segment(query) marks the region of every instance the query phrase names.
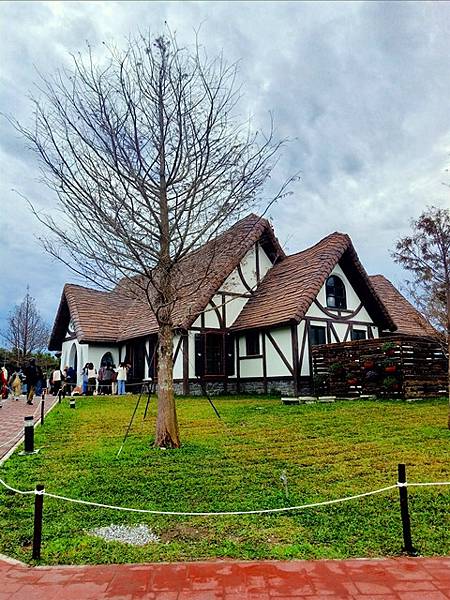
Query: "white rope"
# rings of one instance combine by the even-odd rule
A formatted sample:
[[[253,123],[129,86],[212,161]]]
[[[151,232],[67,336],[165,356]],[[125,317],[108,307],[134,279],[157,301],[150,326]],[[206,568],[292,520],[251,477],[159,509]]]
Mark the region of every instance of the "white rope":
[[[254,514],[263,514],[287,512],[322,506],[330,505],[370,496],[386,492],[399,487],[403,487],[406,485],[398,482],[393,485],[367,492],[346,497],[314,503],[305,504],[296,506],[268,509],[262,509],[243,511],[194,512],[168,511],[163,511],[125,507],[115,505],[111,505],[67,497],[47,492],[44,490],[19,490],[8,485],[4,480],[0,478],[0,484],[15,493],[26,495],[37,494],[64,501],[85,505],[122,511],[159,515],[174,516],[228,516]],[[450,485],[450,482],[431,482],[429,483],[414,483],[406,484],[409,486],[433,486]]]
[[[17,489],[10,486],[2,479],[0,477],[0,482],[4,487],[13,492],[22,495],[26,495],[35,494],[35,490],[31,490],[27,491]]]
[[[160,515],[183,516],[224,516],[254,514],[261,514],[285,512],[320,506],[330,505],[385,492],[397,488],[396,484],[368,492],[337,499],[289,507],[243,511],[198,512],[164,511],[145,509],[140,509],[94,502],[71,498],[50,493],[42,490],[40,494],[56,499],[70,502],[80,504],[116,510]],[[0,483],[13,492],[21,494],[32,494],[39,493],[35,490],[25,491],[13,488],[0,478]]]
[[[436,486],[445,486],[450,485],[450,482],[428,482],[426,483],[412,483],[404,484],[410,487],[417,487]]]

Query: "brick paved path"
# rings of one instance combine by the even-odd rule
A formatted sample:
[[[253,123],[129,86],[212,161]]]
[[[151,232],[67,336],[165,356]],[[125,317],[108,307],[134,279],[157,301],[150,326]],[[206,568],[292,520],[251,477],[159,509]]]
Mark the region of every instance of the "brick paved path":
[[[76,567],[47,567],[31,568],[0,561],[0,600],[167,600],[320,600],[450,600],[450,558],[399,558],[374,560],[316,561],[215,562],[133,565],[111,565]]]
[[[23,395],[17,402],[13,399],[2,400],[2,408],[0,408],[0,459],[9,451],[20,438],[23,433],[24,416],[28,416],[35,415],[35,423],[40,417],[40,408],[41,398],[36,396],[32,406],[26,404],[26,399]],[[48,395],[45,400],[45,413],[49,410],[58,399]]]

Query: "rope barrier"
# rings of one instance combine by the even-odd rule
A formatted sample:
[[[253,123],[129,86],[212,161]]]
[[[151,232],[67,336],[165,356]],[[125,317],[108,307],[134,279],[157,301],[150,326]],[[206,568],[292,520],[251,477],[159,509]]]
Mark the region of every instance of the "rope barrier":
[[[24,495],[29,495],[38,493],[51,498],[68,502],[101,508],[123,511],[168,516],[231,516],[257,514],[269,514],[295,511],[304,509],[331,505],[345,502],[386,492],[399,487],[408,487],[443,486],[450,485],[450,482],[440,482],[410,483],[404,484],[398,482],[392,485],[367,492],[336,499],[294,506],[277,508],[234,511],[200,512],[186,511],[161,511],[149,509],[143,509],[111,505],[67,497],[51,493],[43,490],[39,491],[33,490],[19,490],[8,485],[4,480],[0,478],[0,484],[12,492]]]

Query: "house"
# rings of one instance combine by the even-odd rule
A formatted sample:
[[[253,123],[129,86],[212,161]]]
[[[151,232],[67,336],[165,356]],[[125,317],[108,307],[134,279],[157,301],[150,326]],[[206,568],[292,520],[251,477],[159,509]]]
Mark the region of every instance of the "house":
[[[318,344],[375,338],[392,333],[429,336],[435,332],[427,322],[387,279],[380,275],[369,277],[359,259],[349,236],[341,233],[332,233],[310,248],[289,256],[285,255],[268,221],[251,213],[218,237],[184,258],[177,273],[178,298],[173,314],[176,331],[174,342],[174,385],[179,394],[200,394],[206,385],[209,391],[235,393],[242,392],[296,394],[309,392],[311,381],[311,346]],[[157,325],[154,314],[142,299],[130,297],[128,284],[121,282],[111,291],[107,292],[70,284],[64,286],[48,349],[61,352],[61,365],[72,365],[79,374],[85,362],[92,362],[98,368],[102,362],[118,363],[125,360],[132,365],[132,374],[135,381],[155,376]]]

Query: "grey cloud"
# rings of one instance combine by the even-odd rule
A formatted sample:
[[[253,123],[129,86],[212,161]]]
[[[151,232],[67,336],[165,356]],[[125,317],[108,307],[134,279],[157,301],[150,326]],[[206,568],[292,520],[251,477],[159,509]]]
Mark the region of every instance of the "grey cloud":
[[[85,51],[86,39],[101,56],[103,41],[123,44],[128,35],[161,30],[166,19],[182,43],[192,43],[194,29],[201,24],[201,41],[211,55],[222,49],[230,61],[241,59],[240,74],[245,95],[241,107],[242,115],[252,114],[255,126],[265,129],[269,122],[268,111],[274,111],[277,135],[293,139],[286,148],[264,197],[270,197],[286,177],[301,169],[302,181],[292,187],[294,194],[281,201],[270,210],[278,236],[295,252],[334,230],[349,232],[368,271],[384,272],[398,282],[403,275],[388,256],[395,239],[407,231],[410,217],[416,216],[425,204],[450,205],[442,187],[450,144],[450,113],[446,102],[450,95],[448,37],[450,14],[447,3],[371,2],[362,3],[220,2],[66,2],[62,3],[10,2],[0,4],[4,33],[0,39],[2,57],[1,110],[23,120],[29,119],[31,107],[25,95],[37,80],[36,69],[47,74],[70,61],[69,52]],[[6,267],[0,300],[0,317],[22,294],[28,281],[48,319],[52,318],[64,281],[74,278],[62,265],[52,263],[33,240],[39,229],[23,202],[10,190],[15,188],[40,205],[51,207],[55,197],[38,183],[39,172],[35,157],[29,153],[6,121],[1,122],[2,177],[0,181],[0,200],[5,230],[2,253]]]

